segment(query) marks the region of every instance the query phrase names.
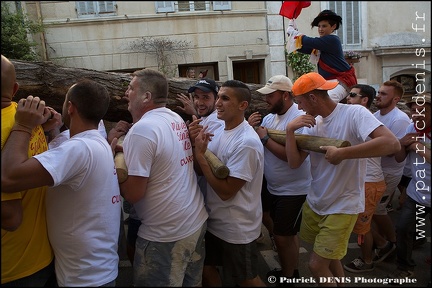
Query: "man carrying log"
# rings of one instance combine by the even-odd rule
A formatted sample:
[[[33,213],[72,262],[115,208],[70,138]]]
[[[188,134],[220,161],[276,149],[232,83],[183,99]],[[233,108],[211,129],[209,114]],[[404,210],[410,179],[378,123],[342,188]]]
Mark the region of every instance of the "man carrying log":
[[[223,266],[223,276],[235,284],[242,287],[265,287],[264,283],[259,276],[257,264],[258,254],[256,242],[261,230],[262,209],[260,196],[262,183],[264,154],[263,147],[257,135],[245,119],[245,112],[251,100],[251,91],[243,82],[235,80],[229,80],[224,83],[219,91],[215,106],[217,111],[217,117],[224,121],[224,125],[215,131],[207,132],[208,126],[204,126],[195,139],[194,159],[197,163],[196,168],[205,176],[207,183],[206,205],[209,211],[208,227],[205,240],[206,246],[206,255],[203,276],[203,286],[216,287],[222,284],[218,271],[216,266]],[[207,149],[213,152],[230,170],[230,175],[225,179],[219,179],[213,174],[205,156]]]
[[[133,284],[137,287],[143,286],[162,287],[172,286],[179,287],[201,287],[202,271],[204,260],[204,237],[208,215],[204,206],[203,197],[199,189],[193,166],[193,152],[185,122],[179,115],[166,107],[168,94],[168,82],[165,76],[156,70],[144,69],[133,73],[125,95],[134,124],[126,134],[123,144],[124,159],[128,170],[128,177],[120,186],[120,193],[129,203],[133,204],[141,223],[136,241],[133,270],[134,276]]]
[[[264,87],[256,91],[265,96],[269,113],[263,119],[261,126],[257,127],[256,131],[264,147],[264,174],[267,181],[267,188],[270,194],[270,215],[273,222],[273,233],[281,267],[281,271],[270,271],[267,278],[271,275],[278,277],[299,278],[298,264],[299,254],[299,243],[297,234],[300,228],[301,208],[311,188],[311,171],[309,157],[296,169],[290,169],[287,164],[287,157],[284,145],[276,142],[268,136],[268,129],[285,130],[286,125],[295,118],[304,114],[293,101],[291,80],[283,75],[277,75],[270,78]],[[261,119],[261,115],[254,111],[247,121],[253,126],[257,125]],[[300,127],[295,133],[301,133],[304,127]],[[277,286],[282,283],[276,282]]]
[[[388,155],[399,151],[400,147],[398,139],[362,105],[349,105],[336,103],[328,96],[328,90],[334,89],[338,82],[327,81],[315,71],[303,75],[294,83],[292,91],[299,108],[307,113],[289,122],[286,128],[286,151],[289,166],[294,169],[299,167],[309,154],[312,168],[312,191],[307,195],[302,212],[302,221],[300,229],[300,236],[303,240],[314,244],[309,263],[309,268],[319,285],[329,285],[328,280],[335,286],[344,278],[344,271],[340,260],[346,255],[349,238],[359,213],[364,212],[364,189],[366,162],[366,158]],[[334,146],[321,146],[325,153],[309,152],[298,149],[294,132],[301,127],[307,127],[303,132],[308,135],[323,136],[338,139],[350,140],[351,146],[338,148]],[[366,142],[368,136],[373,139]],[[318,282],[325,277],[326,281]]]

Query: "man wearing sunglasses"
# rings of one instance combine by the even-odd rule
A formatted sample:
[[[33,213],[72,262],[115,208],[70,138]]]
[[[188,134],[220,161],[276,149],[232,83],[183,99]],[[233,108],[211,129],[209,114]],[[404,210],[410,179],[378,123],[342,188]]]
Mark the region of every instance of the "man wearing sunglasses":
[[[361,256],[344,265],[344,269],[353,273],[360,273],[374,270],[373,255],[373,238],[371,228],[371,221],[377,205],[386,189],[386,186],[381,166],[381,157],[372,157],[367,159],[365,182],[365,211],[359,214],[355,225],[352,232],[358,234],[358,244],[361,250]],[[370,109],[372,103],[376,94],[376,90],[371,86],[363,84],[358,84],[353,86],[352,86],[347,98],[347,104],[360,105]]]

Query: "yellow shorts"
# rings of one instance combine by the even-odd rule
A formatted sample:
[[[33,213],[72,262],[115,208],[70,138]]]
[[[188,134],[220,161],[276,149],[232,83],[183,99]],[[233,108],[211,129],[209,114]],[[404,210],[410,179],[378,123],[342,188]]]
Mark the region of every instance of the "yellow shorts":
[[[359,214],[357,221],[353,229],[353,232],[359,235],[364,235],[370,231],[371,221],[374,213],[379,202],[383,195],[386,190],[386,184],[384,180],[378,182],[365,182],[365,211]]]
[[[341,214],[319,215],[314,212],[305,200],[302,212],[302,220],[300,230],[300,238],[305,241],[314,244],[313,251],[321,257],[334,260],[341,260],[346,255],[349,239],[358,216],[358,214]]]

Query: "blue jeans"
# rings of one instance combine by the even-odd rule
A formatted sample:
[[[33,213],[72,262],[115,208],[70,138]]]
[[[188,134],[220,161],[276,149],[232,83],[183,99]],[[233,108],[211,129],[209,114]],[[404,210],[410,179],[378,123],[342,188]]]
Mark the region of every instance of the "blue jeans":
[[[202,283],[202,276],[205,254],[204,237],[207,225],[206,222],[195,233],[183,239],[172,242],[154,242],[138,237],[136,241],[136,247],[133,268],[134,274],[134,287],[141,287],[145,286],[152,287],[200,287]]]
[[[398,269],[403,270],[408,270],[413,271],[416,265],[412,257],[412,253],[414,238],[420,239],[422,236],[427,237],[422,233],[418,233],[426,229],[422,227],[426,224],[426,215],[430,213],[431,208],[420,205],[411,198],[408,195],[402,207],[401,212],[396,224],[397,246],[397,261]]]

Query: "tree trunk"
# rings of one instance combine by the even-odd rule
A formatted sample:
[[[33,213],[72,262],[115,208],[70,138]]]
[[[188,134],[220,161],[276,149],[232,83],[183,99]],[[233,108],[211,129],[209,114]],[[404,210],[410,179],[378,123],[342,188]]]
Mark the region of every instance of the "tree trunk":
[[[132,77],[129,73],[102,72],[93,70],[64,67],[56,65],[51,62],[31,62],[11,60],[16,69],[17,79],[20,87],[14,99],[16,101],[29,95],[38,96],[57,111],[61,113],[64,98],[69,87],[79,80],[84,78],[93,80],[104,85],[108,89],[111,99],[109,109],[103,120],[111,122],[117,122],[121,119],[132,123],[132,118],[127,108],[127,102],[122,98]],[[177,94],[182,93],[186,94],[189,87],[197,81],[186,78],[169,78],[169,91],[167,107],[178,113],[186,120],[192,119],[189,116],[182,113],[175,107],[182,106],[181,102],[177,100]],[[247,112],[249,114],[254,111],[259,110],[265,114],[267,104],[263,96],[255,91],[264,85],[258,84],[247,84],[251,90],[253,100]],[[221,82],[217,81],[220,86]]]
[[[102,72],[94,70],[64,67],[56,65],[51,62],[31,62],[11,60],[16,69],[17,78],[20,88],[14,98],[15,102],[29,95],[38,96],[57,111],[61,112],[65,94],[71,85],[83,78],[91,79],[105,85],[110,93],[111,99],[110,105],[107,113],[104,118],[105,121],[114,122],[121,120],[132,122],[132,118],[127,108],[127,102],[122,98],[132,77],[129,73]],[[180,112],[176,107],[183,104],[176,99],[178,93],[187,94],[187,89],[197,81],[186,78],[169,78],[169,91],[167,107],[178,113],[186,120],[191,120],[190,116]],[[247,84],[252,93],[252,100],[246,113],[247,118],[253,111],[259,111],[263,116],[267,114],[267,104],[264,96],[255,91],[264,86],[261,84]],[[403,102],[399,102],[397,107],[409,115],[409,110]],[[370,111],[374,112],[378,110],[373,103]],[[220,85],[223,84],[219,81],[215,81]]]

